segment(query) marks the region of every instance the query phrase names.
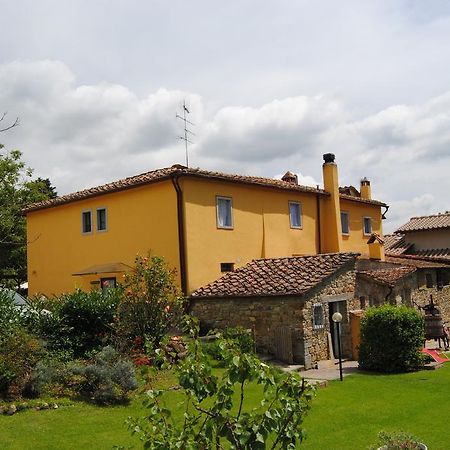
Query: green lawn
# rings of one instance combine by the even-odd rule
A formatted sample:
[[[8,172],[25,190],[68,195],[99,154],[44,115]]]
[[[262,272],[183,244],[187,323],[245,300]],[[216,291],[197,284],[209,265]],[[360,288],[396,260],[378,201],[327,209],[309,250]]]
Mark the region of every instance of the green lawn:
[[[445,450],[450,448],[449,428],[450,374],[450,362],[443,369],[391,376],[357,374],[345,378],[343,382],[333,381],[326,389],[320,389],[305,423],[309,436],[300,448],[317,450],[362,449],[375,442],[379,430],[406,430],[421,437],[431,450]],[[5,449],[111,449],[114,444],[127,446],[139,443],[125,430],[124,421],[129,416],[138,416],[144,413],[139,400],[135,400],[132,404],[126,407],[100,408],[79,403],[54,410],[20,412],[13,416],[0,416],[0,448]],[[175,408],[179,399],[177,391],[171,391],[171,403]],[[256,402],[256,395],[252,392],[251,398]]]

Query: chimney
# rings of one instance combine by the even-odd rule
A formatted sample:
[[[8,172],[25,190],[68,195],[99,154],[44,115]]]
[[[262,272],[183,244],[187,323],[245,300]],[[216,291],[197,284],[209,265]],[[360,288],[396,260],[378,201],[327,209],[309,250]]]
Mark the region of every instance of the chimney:
[[[298,185],[298,176],[295,174],[289,171],[283,175],[282,180],[283,181],[288,183],[292,183]]]
[[[365,176],[360,182],[360,190],[361,198],[366,199],[371,199],[371,189],[370,182]]]
[[[342,235],[340,211],[340,198],[339,193],[338,170],[335,161],[335,155],[331,153],[323,154],[324,163],[323,164],[323,178],[324,190],[328,192],[330,196],[324,200],[322,212],[323,214],[323,220],[321,220],[321,231],[322,253],[329,253],[340,252],[342,248]]]

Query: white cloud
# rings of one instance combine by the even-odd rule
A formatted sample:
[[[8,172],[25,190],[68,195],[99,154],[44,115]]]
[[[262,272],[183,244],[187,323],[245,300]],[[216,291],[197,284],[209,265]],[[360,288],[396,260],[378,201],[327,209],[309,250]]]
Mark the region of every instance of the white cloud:
[[[450,91],[421,103],[392,105],[373,114],[365,114],[354,110],[337,97],[323,95],[286,97],[257,106],[226,106],[215,110],[197,94],[162,88],[147,96],[139,95],[125,85],[106,83],[81,85],[68,67],[60,61],[40,61],[19,61],[0,65],[0,111],[7,110],[10,117],[20,116],[21,126],[1,135],[1,141],[10,148],[20,148],[24,153],[26,162],[36,170],[36,176],[49,177],[60,194],[184,161],[184,147],[177,137],[182,133],[182,123],[174,117],[180,111],[183,99],[187,100],[192,114],[188,117],[197,124],[193,128],[195,145],[190,148],[191,165],[237,173],[272,176],[290,171],[298,173],[301,184],[316,185],[321,178],[322,153],[335,152],[339,168],[341,185],[358,185],[360,177],[367,176],[372,182],[372,189],[375,197],[391,205],[384,231],[391,231],[412,216],[449,209],[446,196],[450,189],[448,170],[450,159]]]

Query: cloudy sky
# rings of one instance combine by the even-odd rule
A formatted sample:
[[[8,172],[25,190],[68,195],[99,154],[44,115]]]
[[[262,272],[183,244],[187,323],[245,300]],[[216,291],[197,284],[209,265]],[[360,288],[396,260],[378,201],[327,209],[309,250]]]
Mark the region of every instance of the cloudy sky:
[[[321,184],[322,153],[335,152],[342,185],[357,185],[364,175],[372,181],[373,196],[391,205],[384,232],[390,232],[410,217],[450,210],[447,198],[450,192],[450,2],[439,0],[350,0],[346,1],[266,0],[230,0],[224,3],[213,0],[14,0],[0,0],[2,31],[0,42],[0,112],[8,112],[3,125],[20,117],[20,126],[0,135],[0,141],[9,149],[19,148],[37,176],[49,177],[61,194],[185,161],[184,147],[178,139],[183,125],[174,117],[186,99],[195,135],[190,151],[190,166],[216,170],[273,177],[290,170],[297,172],[304,183]]]

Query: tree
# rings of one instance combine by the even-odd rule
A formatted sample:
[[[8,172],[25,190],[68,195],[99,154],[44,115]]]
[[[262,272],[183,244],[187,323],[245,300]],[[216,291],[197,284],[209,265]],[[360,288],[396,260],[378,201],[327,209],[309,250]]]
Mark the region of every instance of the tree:
[[[56,195],[55,189],[51,186],[49,179],[43,179],[31,180],[32,169],[28,168],[22,160],[21,151],[15,150],[10,152],[0,153],[0,284],[8,284],[17,287],[27,279],[26,260],[26,222],[22,212],[23,208],[32,203],[52,198]],[[4,146],[0,144],[0,152]]]
[[[186,357],[178,366],[174,367],[183,400],[176,406],[184,411],[169,410],[166,405],[166,400],[174,394],[168,390],[147,390],[144,403],[147,408],[145,416],[141,419],[129,419],[128,424],[132,433],[138,435],[145,449],[154,450],[188,450],[201,449],[221,450],[227,448],[239,450],[294,449],[304,440],[305,433],[302,427],[303,420],[311,406],[315,389],[296,374],[283,373],[259,360],[255,354],[242,352],[238,342],[225,338],[219,334],[217,342],[222,352],[224,367],[220,372],[212,370],[212,362],[203,351],[203,345],[198,338],[198,323],[189,320],[191,336]],[[261,396],[255,407],[248,397]]]
[[[118,308],[118,332],[125,342],[130,342],[136,338],[140,339],[145,345],[157,348],[163,338],[170,329],[177,326],[181,317],[182,307],[184,299],[177,285],[175,271],[171,269],[162,257],[149,255],[145,257],[137,255],[135,259],[135,265],[132,271],[126,273],[123,283],[124,294]]]
[[[16,117],[15,121],[9,125],[6,125],[2,128],[0,127],[0,132],[3,132],[11,129],[19,125],[19,119],[20,118]],[[0,124],[1,126],[1,122],[3,122],[7,114],[5,111],[0,118]]]

